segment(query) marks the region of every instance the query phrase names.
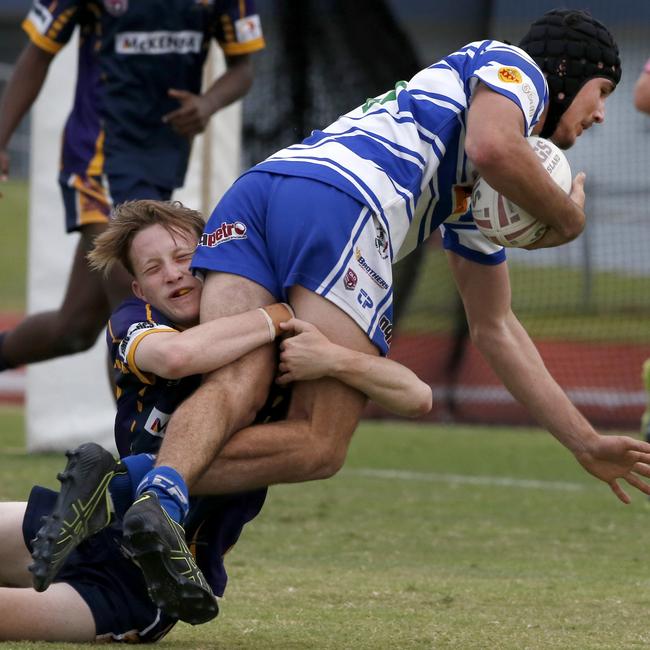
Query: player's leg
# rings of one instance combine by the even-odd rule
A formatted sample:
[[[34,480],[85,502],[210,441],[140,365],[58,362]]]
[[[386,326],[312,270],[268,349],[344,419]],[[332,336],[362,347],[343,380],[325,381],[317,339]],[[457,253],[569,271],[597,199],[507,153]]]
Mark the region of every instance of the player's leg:
[[[39,593],[31,589],[0,588],[0,640],[39,640],[65,642],[92,642],[96,638],[94,618],[89,607],[81,596],[70,585],[63,583],[53,584],[45,593]]]
[[[168,424],[164,440],[158,455],[157,465],[143,480],[138,488],[140,496],[126,514],[123,521],[124,545],[142,569],[152,599],[166,614],[194,624],[204,622],[217,615],[216,599],[186,545],[182,528],[177,524],[185,518],[188,506],[188,492],[186,484],[194,481],[211,462],[227,438],[236,430],[250,424],[265,400],[274,370],[274,349],[268,344],[207,376],[201,386],[177,408]],[[244,311],[274,302],[272,294],[256,283],[242,277],[223,273],[210,273],[206,279],[202,295],[201,314],[204,321]]]
[[[0,564],[0,585],[8,587],[31,587],[31,575],[27,568],[31,560],[30,554],[25,544],[22,529],[22,525],[26,507],[26,502],[2,502],[0,506],[0,556],[2,560]]]
[[[257,412],[264,404],[275,370],[275,350],[271,344],[257,349],[232,363],[207,375],[198,390],[177,408],[169,423],[157,460],[157,466],[168,465],[174,467],[190,485],[206,468],[232,433],[251,424]],[[220,273],[209,273],[206,279],[201,300],[201,320],[205,321],[246,311],[255,307],[272,303],[274,298],[266,289],[247,279],[235,275]]]
[[[199,494],[234,492],[277,483],[294,482],[326,478],[335,474],[344,462],[348,446],[366,401],[361,393],[331,378],[323,378],[315,381],[297,383],[294,387],[288,417],[285,421],[249,427],[231,437],[215,460],[192,489]],[[342,345],[370,354],[377,354],[378,350],[354,321],[334,304],[318,295],[299,286],[294,286],[290,292],[290,301],[298,317],[314,323],[322,332]]]
[[[112,479],[117,476],[121,478],[128,474],[126,466],[113,458],[111,454],[96,443],[86,443],[65,453],[68,459],[65,469],[57,475],[62,487],[51,510],[43,521],[31,544],[33,563],[28,567],[33,576],[33,587],[40,592],[47,589],[72,551],[83,541],[109,525],[113,519],[113,503],[108,489]]]
[[[110,314],[110,306],[104,292],[104,280],[99,273],[90,270],[86,260],[87,253],[91,250],[95,236],[105,228],[94,224],[83,229],[75,254],[64,298],[59,309],[30,315],[12,330],[5,333],[0,354],[11,367],[45,360],[75,353],[88,349],[93,345],[106,323]],[[116,283],[121,275],[119,271],[113,275]],[[120,281],[125,284],[123,276]],[[125,270],[123,274],[128,278]]]

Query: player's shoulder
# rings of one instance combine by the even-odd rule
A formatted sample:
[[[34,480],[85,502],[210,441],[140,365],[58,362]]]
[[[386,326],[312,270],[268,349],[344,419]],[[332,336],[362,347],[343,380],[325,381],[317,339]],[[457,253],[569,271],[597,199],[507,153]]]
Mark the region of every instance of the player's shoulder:
[[[478,65],[485,65],[489,62],[495,65],[511,65],[515,67],[522,67],[528,71],[538,71],[541,76],[542,71],[529,54],[516,45],[502,41],[494,40],[484,40],[469,44],[467,47],[475,46],[475,58]]]
[[[165,326],[174,327],[174,324],[163,314],[150,304],[138,298],[133,297],[126,300],[112,313],[109,322],[109,329],[113,339],[122,339],[127,335],[134,325],[141,325],[143,328],[163,325]]]

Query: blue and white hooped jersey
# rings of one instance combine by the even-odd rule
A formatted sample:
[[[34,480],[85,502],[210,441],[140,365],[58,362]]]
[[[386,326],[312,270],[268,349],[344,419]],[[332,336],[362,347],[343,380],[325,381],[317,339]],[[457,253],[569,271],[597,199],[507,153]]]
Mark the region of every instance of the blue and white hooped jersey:
[[[518,47],[491,40],[471,43],[418,73],[409,81],[398,82],[393,90],[367,101],[322,131],[315,131],[303,142],[280,151],[258,165],[254,169],[315,179],[337,187],[371,208],[388,233],[391,258],[395,262],[410,252],[443,223],[445,247],[482,263],[495,264],[506,258],[502,247],[491,243],[476,230],[469,209],[471,190],[478,174],[464,152],[467,112],[479,80],[514,102],[522,111],[527,136],[539,120],[548,100],[548,89],[542,72],[529,56]]]

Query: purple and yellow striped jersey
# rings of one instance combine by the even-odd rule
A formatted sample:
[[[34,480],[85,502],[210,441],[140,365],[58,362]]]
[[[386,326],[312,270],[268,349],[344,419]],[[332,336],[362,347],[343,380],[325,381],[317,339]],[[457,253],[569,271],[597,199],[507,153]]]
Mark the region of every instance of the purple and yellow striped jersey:
[[[227,57],[248,54],[264,47],[261,25],[252,0],[34,0],[32,9],[22,24],[34,45],[55,55],[68,41],[78,25],[80,33],[76,91],[72,111],[65,126],[62,156],[62,172],[84,176],[115,175],[132,175],[159,187],[171,189],[183,184],[190,148],[189,139],[174,133],[169,125],[162,123],[162,116],[179,107],[178,101],[167,96],[170,88],[200,93],[202,69],[211,39],[216,40]]]
[[[404,257],[444,222],[446,246],[470,258],[474,255],[484,263],[497,263],[505,259],[502,248],[487,241],[475,228],[469,209],[469,198],[477,174],[464,150],[467,113],[479,80],[521,108],[527,136],[538,121],[548,100],[548,89],[542,72],[529,56],[519,48],[496,41],[486,40],[471,43],[418,73],[409,81],[398,82],[394,89],[361,105],[321,131],[315,131],[301,143],[279,151],[253,169],[316,179],[336,187],[365,204],[376,214],[387,233],[393,262]]]

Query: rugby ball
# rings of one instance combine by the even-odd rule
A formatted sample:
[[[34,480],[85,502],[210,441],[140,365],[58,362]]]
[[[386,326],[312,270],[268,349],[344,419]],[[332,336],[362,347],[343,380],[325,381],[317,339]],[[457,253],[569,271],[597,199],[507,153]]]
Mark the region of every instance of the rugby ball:
[[[497,192],[483,179],[479,177],[473,188],[471,202],[472,214],[477,227],[486,238],[492,242],[507,247],[523,247],[531,244],[541,238],[548,228],[547,226]],[[572,185],[572,176],[569,163],[563,152],[549,140],[536,136],[529,136],[527,140],[546,170],[554,180],[565,192],[569,193]]]

